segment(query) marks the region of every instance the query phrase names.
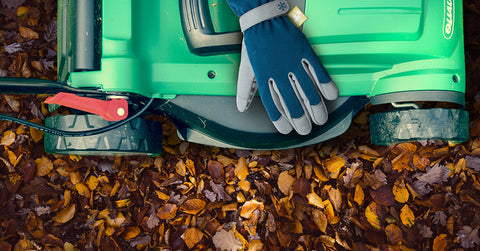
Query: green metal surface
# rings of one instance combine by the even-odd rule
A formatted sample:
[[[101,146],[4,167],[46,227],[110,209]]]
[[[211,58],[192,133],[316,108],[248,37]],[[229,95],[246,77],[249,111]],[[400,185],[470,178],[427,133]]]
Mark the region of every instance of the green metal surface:
[[[437,90],[465,93],[462,1],[382,0],[356,1],[341,0],[335,1],[311,1],[306,1],[306,14],[309,18],[304,25],[304,31],[330,74],[339,87],[341,96],[371,96],[408,91]],[[72,72],[68,75],[68,83],[74,87],[81,88],[101,87],[105,91],[137,93],[149,97],[172,98],[179,94],[212,95],[235,95],[239,53],[208,56],[199,56],[190,52],[182,28],[179,1],[162,1],[102,0],[102,26],[100,70]],[[214,28],[221,32],[230,32],[237,27],[236,19],[228,8],[224,0],[209,0],[209,10]]]

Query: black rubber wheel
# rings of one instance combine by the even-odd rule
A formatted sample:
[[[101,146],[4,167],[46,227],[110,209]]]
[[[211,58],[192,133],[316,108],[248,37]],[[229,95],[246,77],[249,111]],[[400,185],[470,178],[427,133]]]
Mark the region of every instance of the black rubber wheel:
[[[159,155],[162,151],[162,125],[161,123],[141,118],[136,118],[130,122],[115,129],[96,135],[81,137],[67,137],[54,135],[49,133],[45,133],[44,142],[46,152],[60,154],[89,155]],[[112,123],[101,118],[100,116],[89,114],[87,115],[65,115],[48,117],[45,122],[47,126],[66,131],[86,131],[104,127]]]
[[[469,125],[469,116],[467,111],[458,109],[452,109],[435,108],[431,109],[422,109],[400,110],[386,112],[374,114],[370,116],[370,125],[371,139],[372,143],[379,145],[388,145],[401,142],[421,140],[443,140],[458,143],[463,142],[468,140]]]

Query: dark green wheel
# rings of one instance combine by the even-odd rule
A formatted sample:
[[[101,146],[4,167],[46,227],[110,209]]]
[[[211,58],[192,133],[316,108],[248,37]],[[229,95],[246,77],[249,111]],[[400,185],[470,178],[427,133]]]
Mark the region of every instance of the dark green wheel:
[[[458,143],[463,142],[468,140],[468,134],[469,130],[468,126],[469,120],[468,112],[464,110],[454,109],[433,108],[431,109],[421,109],[399,110],[374,114],[370,116],[370,123],[371,139],[372,143],[379,145],[388,145],[401,142],[420,140],[441,140],[454,142]]]
[[[54,135],[46,132],[44,141],[45,149],[48,153],[85,155],[159,155],[162,150],[162,124],[158,122],[148,120],[141,118],[136,118],[130,122],[115,129],[103,133],[90,136],[78,137],[71,137]],[[90,115],[65,115],[48,117],[45,122],[47,126],[61,130],[68,131],[86,131],[104,127],[109,125],[115,122],[110,122],[103,119],[100,116],[88,114]]]

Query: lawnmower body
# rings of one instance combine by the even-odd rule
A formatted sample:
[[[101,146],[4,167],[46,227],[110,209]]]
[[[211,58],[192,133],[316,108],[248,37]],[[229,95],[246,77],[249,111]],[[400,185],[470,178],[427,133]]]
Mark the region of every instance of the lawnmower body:
[[[381,104],[394,102],[441,101],[464,105],[465,84],[462,1],[416,0],[320,1],[290,0],[290,4],[302,8],[308,18],[301,28],[339,89],[340,97],[335,101],[326,101],[330,118],[324,126],[314,126],[312,133],[302,136],[292,133],[285,135],[276,132],[257,96],[246,113],[236,111],[235,98],[242,35],[239,31],[238,19],[224,0],[153,0],[149,1],[117,0],[74,1],[58,0],[58,81],[76,89],[98,90],[111,96],[128,98],[134,95],[157,99],[151,111],[167,116],[177,126],[179,136],[188,141],[219,146],[252,149],[276,149],[302,146],[317,143],[338,136],[347,130],[355,113],[368,103]]]

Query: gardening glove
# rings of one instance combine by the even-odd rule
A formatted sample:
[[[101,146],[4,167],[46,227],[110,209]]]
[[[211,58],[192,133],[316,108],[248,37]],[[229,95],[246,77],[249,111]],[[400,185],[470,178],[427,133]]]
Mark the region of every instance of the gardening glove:
[[[268,114],[274,125],[280,133],[287,134],[293,130],[304,136],[312,130],[312,122],[319,125],[324,124],[328,118],[328,112],[321,96],[331,101],[338,97],[338,90],[316,55],[305,36],[284,14],[289,10],[288,3],[284,0],[226,0],[235,13],[240,17],[240,25],[244,36],[243,40],[241,60],[239,71],[237,91],[237,108],[241,111],[245,111],[248,107],[258,86],[260,96]]]

